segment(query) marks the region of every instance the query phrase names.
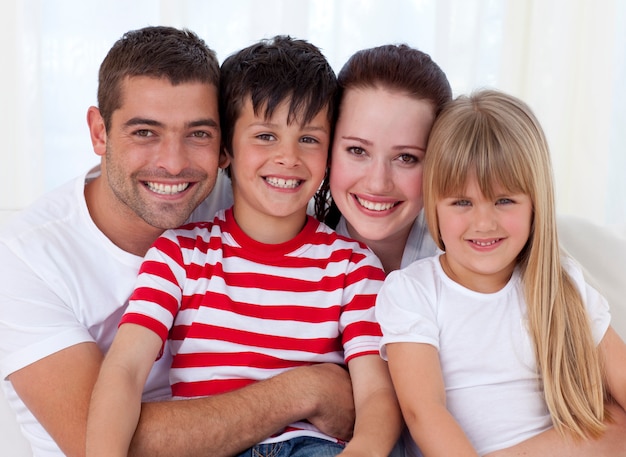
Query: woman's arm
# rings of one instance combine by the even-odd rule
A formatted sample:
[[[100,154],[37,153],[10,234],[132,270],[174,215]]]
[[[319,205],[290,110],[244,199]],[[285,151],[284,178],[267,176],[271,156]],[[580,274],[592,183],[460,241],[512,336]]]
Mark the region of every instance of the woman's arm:
[[[399,437],[403,423],[396,397],[386,364],[377,354],[360,356],[352,359],[348,365],[352,380],[356,413],[354,435],[342,455],[367,456],[388,456]]]
[[[141,398],[143,389],[151,368],[162,345],[160,337],[149,329],[133,324],[125,324],[120,326],[109,351],[102,364],[99,375],[93,390],[87,423],[86,452],[87,457],[127,457],[131,440],[137,426],[141,410]]]
[[[413,438],[425,456],[474,456],[478,455],[463,431],[446,407],[445,389],[437,349],[430,344],[406,343],[389,343],[386,347],[390,373],[406,423]]]

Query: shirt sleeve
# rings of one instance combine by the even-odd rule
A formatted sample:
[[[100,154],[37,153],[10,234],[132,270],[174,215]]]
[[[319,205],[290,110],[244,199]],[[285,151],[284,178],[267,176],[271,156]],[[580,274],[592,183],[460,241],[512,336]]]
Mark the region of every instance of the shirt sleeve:
[[[386,345],[391,343],[406,342],[430,344],[439,350],[439,331],[437,321],[435,287],[428,287],[428,279],[433,277],[432,271],[428,271],[427,264],[422,263],[421,265],[414,264],[405,269],[392,272],[387,277],[378,295],[376,303],[376,317],[381,326],[383,335],[380,345],[380,356],[387,361]]]

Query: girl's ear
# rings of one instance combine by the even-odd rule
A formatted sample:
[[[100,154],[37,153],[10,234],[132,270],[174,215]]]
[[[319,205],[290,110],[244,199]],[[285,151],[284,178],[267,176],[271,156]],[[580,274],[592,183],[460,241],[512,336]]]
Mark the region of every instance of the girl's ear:
[[[100,156],[104,156],[106,152],[106,146],[107,136],[105,124],[98,108],[94,106],[88,108],[87,117],[87,121],[90,133],[91,140],[93,147],[95,153]]]

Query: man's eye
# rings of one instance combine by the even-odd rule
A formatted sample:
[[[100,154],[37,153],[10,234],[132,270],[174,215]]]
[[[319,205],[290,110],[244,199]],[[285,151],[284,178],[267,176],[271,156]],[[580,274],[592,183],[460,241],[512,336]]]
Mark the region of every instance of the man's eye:
[[[197,132],[193,132],[192,135],[193,136],[197,138],[206,138],[211,136],[208,132],[202,131],[195,131]]]
[[[145,137],[149,137],[153,135],[153,134],[150,130],[146,130],[142,129],[143,130],[138,130],[134,133],[138,136]]]

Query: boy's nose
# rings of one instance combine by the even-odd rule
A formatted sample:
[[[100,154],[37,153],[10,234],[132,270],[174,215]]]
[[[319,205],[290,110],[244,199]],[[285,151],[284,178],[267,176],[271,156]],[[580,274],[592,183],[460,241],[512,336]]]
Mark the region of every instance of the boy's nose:
[[[279,149],[276,158],[277,162],[286,167],[292,167],[298,165],[300,161],[299,156],[299,152],[297,147],[290,145],[282,145]]]

